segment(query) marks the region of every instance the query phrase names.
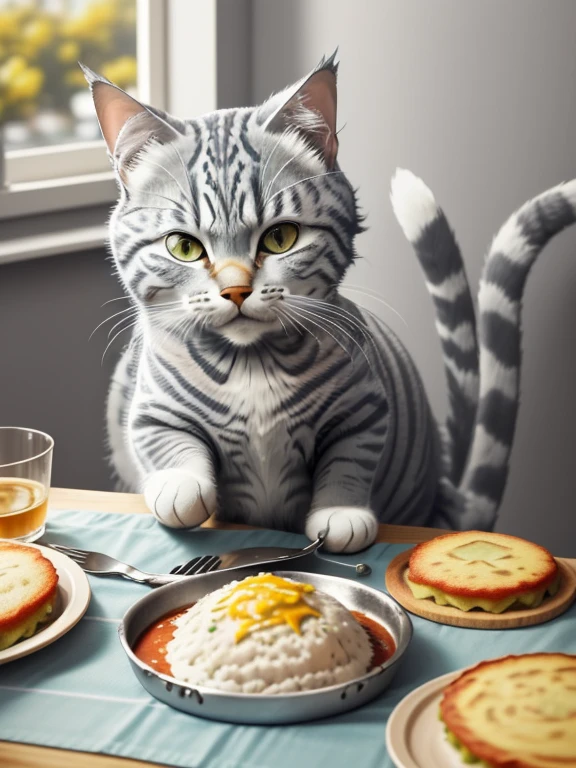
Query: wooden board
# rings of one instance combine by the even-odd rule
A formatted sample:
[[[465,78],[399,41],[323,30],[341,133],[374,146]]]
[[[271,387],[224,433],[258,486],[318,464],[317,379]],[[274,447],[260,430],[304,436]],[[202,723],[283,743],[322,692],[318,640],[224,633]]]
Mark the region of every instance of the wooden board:
[[[412,550],[408,550],[401,553],[391,561],[387,569],[385,578],[388,591],[405,609],[414,614],[438,623],[461,627],[487,629],[500,629],[522,627],[543,623],[560,615],[568,609],[576,597],[576,561],[562,558],[556,558],[561,578],[559,590],[554,597],[547,597],[538,608],[528,609],[508,610],[500,614],[494,614],[478,610],[466,612],[454,607],[437,605],[433,599],[418,599],[413,596],[405,580],[409,560]]]
[[[49,500],[51,509],[66,510],[76,510],[97,511],[130,514],[151,514],[145,504],[143,496],[138,494],[80,490],[73,489],[51,488]],[[427,541],[440,535],[445,535],[447,531],[443,529],[413,526],[380,524],[376,541],[375,543],[404,543],[415,544]],[[221,522],[212,517],[202,524],[202,528],[213,528],[225,530],[256,530],[251,526]]]

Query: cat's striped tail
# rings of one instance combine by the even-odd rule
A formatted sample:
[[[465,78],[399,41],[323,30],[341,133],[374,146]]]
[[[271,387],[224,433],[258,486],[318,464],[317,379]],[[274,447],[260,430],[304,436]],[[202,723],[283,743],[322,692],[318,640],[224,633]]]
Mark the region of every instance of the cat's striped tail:
[[[432,193],[423,181],[408,171],[399,169],[391,182],[391,200],[395,215],[405,235],[412,245],[425,274],[426,283],[434,303],[436,314],[436,327],[441,341],[448,387],[449,405],[445,451],[446,474],[452,486],[458,486],[470,448],[478,404],[479,364],[474,306],[459,246],[443,212],[436,202]]]
[[[462,480],[458,489],[465,502],[457,520],[452,520],[454,527],[488,529],[494,525],[507,480],[510,453],[514,435],[520,395],[521,336],[521,308],[526,279],[538,255],[551,238],[576,221],[576,179],[546,191],[523,205],[503,226],[493,241],[481,278],[478,303],[478,325],[480,349],[480,377],[479,400],[471,447]]]

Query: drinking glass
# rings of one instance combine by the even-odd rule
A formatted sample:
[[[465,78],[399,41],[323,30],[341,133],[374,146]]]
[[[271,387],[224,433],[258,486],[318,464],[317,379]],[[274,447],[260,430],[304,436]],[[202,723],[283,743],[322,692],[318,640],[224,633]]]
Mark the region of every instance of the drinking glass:
[[[52,457],[54,441],[48,434],[32,429],[17,427],[0,427],[0,538],[9,539],[25,542],[33,542],[42,536],[45,530],[51,474]]]

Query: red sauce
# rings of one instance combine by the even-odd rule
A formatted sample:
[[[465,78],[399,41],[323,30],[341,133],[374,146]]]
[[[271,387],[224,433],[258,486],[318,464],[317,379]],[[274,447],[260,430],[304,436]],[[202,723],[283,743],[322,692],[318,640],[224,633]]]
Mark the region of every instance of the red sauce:
[[[171,668],[166,660],[166,645],[173,637],[176,628],[174,621],[186,612],[187,608],[183,608],[165,615],[146,630],[138,640],[133,650],[135,654],[141,661],[162,674],[171,675]],[[395,641],[387,629],[376,621],[359,612],[351,611],[352,614],[368,634],[373,650],[371,669],[379,666],[389,659],[396,650]]]
[[[395,642],[392,636],[385,627],[374,620],[359,612],[351,611],[352,614],[368,634],[373,649],[372,668],[379,666],[392,657],[395,652],[396,648]]]
[[[162,617],[148,628],[139,638],[133,650],[136,656],[143,662],[161,674],[170,675],[172,674],[170,666],[166,660],[166,647],[168,643],[173,637],[176,628],[174,621],[186,612],[188,608],[181,608]]]

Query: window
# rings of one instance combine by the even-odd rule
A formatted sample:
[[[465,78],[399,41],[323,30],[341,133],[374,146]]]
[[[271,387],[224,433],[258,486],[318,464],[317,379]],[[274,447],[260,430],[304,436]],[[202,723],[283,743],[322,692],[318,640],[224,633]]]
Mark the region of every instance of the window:
[[[108,170],[90,95],[77,61],[82,61],[129,91],[135,92],[137,79],[136,48],[136,0],[0,0],[0,116],[8,182],[24,182]]]
[[[85,79],[78,65],[78,60],[107,77],[125,90],[135,93],[137,79],[136,48],[136,0],[54,0],[50,2],[23,0],[0,0],[0,117],[4,123],[4,145],[7,152],[24,149],[98,140],[100,136]]]
[[[71,54],[110,78],[143,101],[184,118],[207,112],[217,107],[217,39],[223,37],[222,54],[234,64],[234,76],[230,86],[223,67],[221,78],[230,91],[232,86],[248,88],[250,0],[0,0],[0,103],[4,112],[0,119],[0,134],[6,135],[6,147],[0,150],[0,177],[8,180],[0,185],[0,263],[92,248],[104,242],[108,214],[118,190],[97,127],[90,96]],[[13,91],[5,98],[8,80]]]

